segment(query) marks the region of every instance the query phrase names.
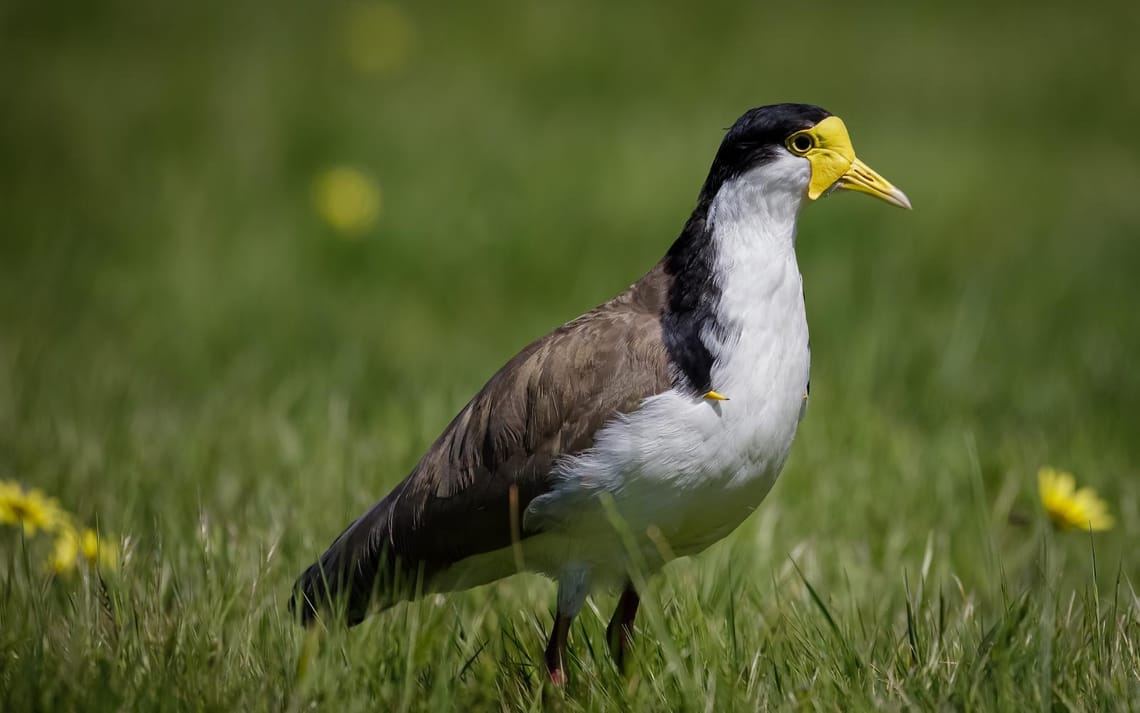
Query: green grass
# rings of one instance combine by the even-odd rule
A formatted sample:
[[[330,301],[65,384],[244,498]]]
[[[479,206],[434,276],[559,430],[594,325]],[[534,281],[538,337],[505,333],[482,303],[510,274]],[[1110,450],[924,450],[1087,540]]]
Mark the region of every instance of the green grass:
[[[1136,3],[1096,9],[1037,3],[1031,13],[981,1],[944,8],[721,3],[407,4],[413,35],[406,63],[378,76],[353,71],[339,36],[345,4],[115,2],[62,5],[16,1],[0,8],[0,476],[45,489],[84,520],[126,540],[121,570],[103,580],[43,576],[45,543],[0,530],[0,710],[649,710],[849,709],[1140,710],[1140,441],[1136,437],[1140,384],[1140,223]],[[352,518],[405,475],[440,429],[494,370],[526,342],[625,287],[659,258],[683,223],[723,129],[750,105],[786,100],[817,102],[845,118],[861,157],[911,195],[912,214],[847,194],[808,207],[798,241],[813,337],[812,403],[783,476],[765,504],[735,535],[698,558],[673,563],[647,590],[631,674],[618,676],[603,649],[611,597],[600,597],[575,623],[567,691],[544,690],[540,661],[555,588],[536,576],[398,607],[360,626],[306,641],[284,606],[292,580]],[[384,190],[379,223],[359,240],[343,240],[318,220],[308,197],[313,175],[342,162],[367,170]],[[1045,463],[1073,470],[1109,500],[1118,527],[1095,536],[1050,533],[1035,501],[1035,471]]]

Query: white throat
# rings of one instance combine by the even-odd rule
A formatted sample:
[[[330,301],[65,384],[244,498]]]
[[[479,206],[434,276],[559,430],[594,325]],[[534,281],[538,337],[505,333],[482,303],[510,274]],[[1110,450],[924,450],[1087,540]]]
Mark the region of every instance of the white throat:
[[[788,155],[762,165],[723,185],[710,205],[709,218],[715,250],[714,279],[720,290],[716,326],[705,330],[701,339],[717,360],[719,375],[714,374],[713,388],[719,390],[730,385],[718,383],[716,379],[735,381],[746,378],[752,369],[781,357],[773,349],[798,349],[801,340],[806,351],[807,330],[801,278],[795,255],[796,223],[810,177],[810,166],[806,160]]]
[[[796,223],[810,177],[810,165],[806,160],[788,155],[769,162],[723,184],[711,204],[707,221],[713,228],[713,237],[721,257],[736,260],[770,260],[781,255],[794,254]],[[735,270],[736,262],[724,265]]]

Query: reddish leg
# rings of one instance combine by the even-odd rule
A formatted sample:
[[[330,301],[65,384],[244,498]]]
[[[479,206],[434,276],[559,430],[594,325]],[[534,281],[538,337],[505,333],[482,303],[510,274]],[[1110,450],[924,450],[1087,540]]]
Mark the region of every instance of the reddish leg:
[[[639,604],[639,596],[630,584],[627,584],[621,595],[607,629],[607,641],[609,645],[610,651],[619,670],[624,672],[626,659],[632,645],[633,627],[636,614]]]
[[[567,647],[569,630],[572,618],[564,615],[559,611],[555,615],[553,627],[545,653],[545,661],[552,684],[560,687],[566,684],[567,680],[564,665],[564,660]]]

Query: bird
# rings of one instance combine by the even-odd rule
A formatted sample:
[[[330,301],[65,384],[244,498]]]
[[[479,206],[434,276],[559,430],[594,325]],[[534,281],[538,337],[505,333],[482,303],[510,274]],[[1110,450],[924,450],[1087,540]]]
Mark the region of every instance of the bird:
[[[783,103],[749,109],[725,132],[691,214],[661,260],[620,294],[529,344],[499,370],[446,427],[403,481],[349,525],[296,581],[289,604],[302,623],[310,626],[335,612],[351,627],[370,613],[425,594],[464,590],[529,570],[558,581],[553,626],[542,658],[551,683],[565,685],[570,625],[593,591],[621,592],[605,637],[619,669],[627,665],[640,598],[631,575],[637,566],[653,573],[670,558],[697,554],[735,530],[769,493],[787,458],[810,393],[810,347],[802,278],[796,258],[797,221],[802,207],[838,190],[857,191],[910,210],[906,195],[856,157],[844,121],[816,105]]]

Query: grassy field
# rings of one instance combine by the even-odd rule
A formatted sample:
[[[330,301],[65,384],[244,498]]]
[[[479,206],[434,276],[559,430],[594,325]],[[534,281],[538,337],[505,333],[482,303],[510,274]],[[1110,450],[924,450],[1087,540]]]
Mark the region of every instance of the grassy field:
[[[1140,437],[1140,199],[1140,54],[1134,48],[1140,5],[1035,4],[1030,12],[983,2],[919,5],[604,2],[365,5],[347,3],[167,2],[40,3],[18,0],[0,6],[0,478],[40,488],[123,547],[117,572],[51,577],[43,569],[51,540],[0,528],[0,710],[695,710],[1140,710]],[[722,131],[748,106],[788,100],[817,103],[844,117],[862,158],[910,194],[912,214],[847,194],[807,208],[798,244],[813,337],[812,403],[781,481],[758,512],[729,539],[698,558],[672,563],[647,591],[631,674],[619,677],[603,650],[611,597],[589,604],[571,632],[570,684],[563,693],[545,688],[541,658],[555,587],[534,576],[395,608],[355,629],[306,638],[285,609],[291,581],[352,518],[404,476],[446,422],[491,373],[526,342],[621,290],[659,259],[686,219]],[[1036,471],[1046,464],[1070,470],[1107,499],[1117,527],[1100,535],[1052,532],[1037,500]],[[313,180],[331,167],[349,166],[374,179],[382,197],[376,222],[352,234],[331,228],[313,206]]]

